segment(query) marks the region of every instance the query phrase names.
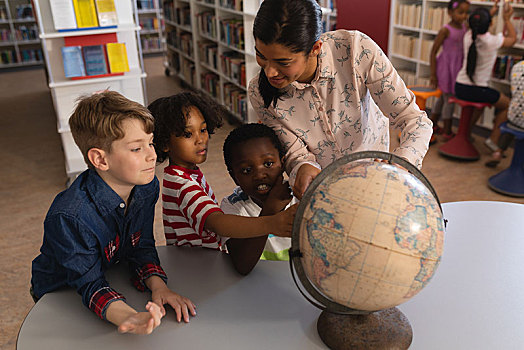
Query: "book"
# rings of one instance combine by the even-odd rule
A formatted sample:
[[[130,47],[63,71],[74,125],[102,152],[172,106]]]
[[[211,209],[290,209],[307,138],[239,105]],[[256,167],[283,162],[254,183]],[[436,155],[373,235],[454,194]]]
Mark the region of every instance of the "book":
[[[116,10],[114,0],[96,0],[96,7],[98,18],[98,22],[100,27],[114,26],[118,25],[118,19]]]
[[[50,4],[51,10],[54,26],[57,31],[76,29],[77,27],[75,14],[72,0],[50,0]]]
[[[86,74],[82,54],[82,50],[81,46],[65,46],[61,48],[65,77],[69,78],[85,76]]]
[[[86,74],[89,76],[108,74],[107,63],[106,64],[104,45],[92,45],[90,46],[83,46],[82,49],[85,65]]]
[[[73,3],[76,17],[77,27],[80,28],[85,28],[98,27],[98,22],[95,4],[94,0],[73,0]]]
[[[107,51],[107,55],[109,63],[110,71],[112,73],[121,73],[129,71],[129,67],[127,55],[126,47],[124,43],[107,43],[106,45]]]

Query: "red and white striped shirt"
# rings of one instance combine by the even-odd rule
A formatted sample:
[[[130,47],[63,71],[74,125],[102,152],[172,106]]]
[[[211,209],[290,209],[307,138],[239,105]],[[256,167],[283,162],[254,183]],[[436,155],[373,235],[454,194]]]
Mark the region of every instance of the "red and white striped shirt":
[[[164,170],[164,176],[162,190],[163,212],[163,222],[165,235],[167,244],[197,246],[216,249],[224,249],[221,239],[216,233],[209,231],[204,228],[205,221],[210,214],[217,211],[222,212],[216,200],[213,192],[200,169],[193,170],[177,166],[167,166]]]

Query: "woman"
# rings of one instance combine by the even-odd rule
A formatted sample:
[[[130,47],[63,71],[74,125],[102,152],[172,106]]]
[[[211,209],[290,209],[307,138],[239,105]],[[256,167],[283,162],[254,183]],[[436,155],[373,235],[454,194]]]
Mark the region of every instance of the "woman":
[[[261,121],[275,130],[286,150],[285,165],[295,194],[300,198],[319,170],[342,156],[358,151],[371,150],[389,151],[389,125],[402,130],[400,144],[393,152],[420,168],[432,133],[432,123],[416,105],[414,95],[408,90],[388,59],[376,44],[368,36],[356,31],[340,30],[321,34],[321,9],[315,0],[265,0],[258,11],[254,24],[255,48],[261,71],[249,84],[249,98]]]

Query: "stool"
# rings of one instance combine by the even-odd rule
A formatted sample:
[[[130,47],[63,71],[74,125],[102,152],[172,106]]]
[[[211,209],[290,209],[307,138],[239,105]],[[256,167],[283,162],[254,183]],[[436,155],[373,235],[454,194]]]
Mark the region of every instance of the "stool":
[[[439,88],[435,89],[431,87],[414,85],[415,86],[408,86],[408,87],[414,94],[416,98],[416,102],[419,108],[423,111],[425,111],[426,100],[431,97],[441,97],[441,92]]]
[[[495,191],[505,195],[517,197],[524,197],[524,130],[520,131],[507,126],[507,122],[503,122],[500,126],[501,133],[512,133],[515,137],[515,145],[514,152],[510,167],[489,178],[488,183],[489,188]]]
[[[450,103],[456,103],[460,105],[462,109],[457,133],[454,137],[439,148],[439,153],[448,157],[466,160],[477,160],[480,158],[480,154],[470,141],[471,125],[471,119],[475,109],[483,109],[492,105],[488,103],[471,102],[458,99],[454,97],[450,97],[448,101]]]
[[[408,87],[414,94],[416,98],[416,103],[421,110],[425,111],[426,104],[426,100],[431,97],[440,97],[442,93],[440,89],[434,89],[433,87],[425,86],[413,85]],[[430,145],[436,143],[436,136],[433,134],[430,141]],[[399,137],[400,139],[400,132]]]

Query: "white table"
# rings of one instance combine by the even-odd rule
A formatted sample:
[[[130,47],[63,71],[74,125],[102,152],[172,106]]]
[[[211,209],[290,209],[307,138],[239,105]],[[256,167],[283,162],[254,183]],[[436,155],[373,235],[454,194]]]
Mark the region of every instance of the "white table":
[[[20,350],[145,349],[326,349],[316,331],[316,321],[320,312],[301,296],[292,281],[288,263],[261,261],[249,276],[242,277],[234,272],[228,257],[217,252],[196,248],[158,247],[161,262],[169,277],[169,287],[192,299],[197,306],[198,315],[188,324],[176,323],[173,310],[169,311],[161,325],[149,336],[119,335],[114,326],[100,320],[81,304],[80,296],[71,290],[63,290],[45,295],[28,314],[20,330],[17,346]],[[411,300],[399,307],[406,314],[413,328],[414,337],[411,349],[522,349],[524,345],[524,280],[524,205],[498,202],[459,202],[443,204],[445,217],[449,220],[441,265],[429,285]],[[148,294],[135,291],[128,281],[128,274],[122,267],[110,271],[107,277],[114,288],[124,293],[130,304],[142,310],[148,298]]]

